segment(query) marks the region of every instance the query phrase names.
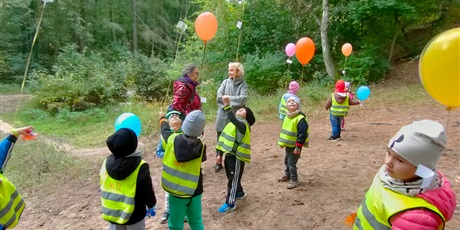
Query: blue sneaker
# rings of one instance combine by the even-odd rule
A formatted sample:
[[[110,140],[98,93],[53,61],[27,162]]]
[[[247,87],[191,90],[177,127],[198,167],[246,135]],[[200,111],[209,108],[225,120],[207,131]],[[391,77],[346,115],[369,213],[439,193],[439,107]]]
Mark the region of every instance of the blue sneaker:
[[[232,211],[236,209],[236,205],[235,204],[231,206],[226,203],[224,203],[218,210],[218,212],[222,213],[226,213]]]

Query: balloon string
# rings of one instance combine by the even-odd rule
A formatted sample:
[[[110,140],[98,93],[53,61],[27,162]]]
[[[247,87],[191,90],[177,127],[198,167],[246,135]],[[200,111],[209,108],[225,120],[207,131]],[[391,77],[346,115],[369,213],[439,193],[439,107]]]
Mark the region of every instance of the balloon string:
[[[203,70],[205,57],[207,44],[207,41],[204,41],[203,51],[203,55],[201,65],[200,72],[201,70],[201,76],[202,76],[200,81],[202,81],[200,82],[203,83],[204,81],[204,77],[203,72],[204,72]],[[201,86],[199,90],[200,94],[203,90],[203,87],[201,83]]]
[[[305,66],[304,64],[302,67],[301,77],[300,82],[301,87],[303,83],[303,79]]]
[[[37,24],[37,28],[35,32],[31,47],[26,64],[25,70],[21,87],[20,94],[21,95],[22,95],[25,84],[25,82],[27,75],[28,70],[30,63],[32,52],[39,33],[40,26],[43,16],[47,1],[44,1],[42,11],[39,20]],[[21,102],[21,97],[19,97],[19,98],[16,111],[15,114],[15,119]]]
[[[244,15],[244,5],[245,5],[243,1],[242,5],[243,3],[242,11],[241,20],[241,24],[239,36],[238,41],[236,56],[236,61],[238,61],[238,57],[241,40],[242,32],[242,26]]]
[[[345,77],[346,73],[346,66],[348,57],[346,55],[344,66],[344,74],[343,74]]]

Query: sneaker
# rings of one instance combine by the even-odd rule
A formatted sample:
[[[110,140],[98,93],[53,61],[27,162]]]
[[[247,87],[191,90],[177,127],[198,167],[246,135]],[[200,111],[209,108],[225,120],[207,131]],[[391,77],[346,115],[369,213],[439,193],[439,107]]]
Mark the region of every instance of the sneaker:
[[[188,222],[187,216],[184,217],[184,222]]]
[[[243,192],[242,194],[237,194],[236,200],[244,200],[246,198],[247,194]]]
[[[220,172],[223,168],[223,165],[218,163],[216,163],[216,166],[215,164],[214,169],[215,173],[216,173]]]
[[[226,213],[232,211],[236,209],[236,205],[235,204],[231,205],[229,205],[226,203],[224,203],[218,210],[218,212],[222,213]]]
[[[161,218],[161,222],[159,223],[164,224],[168,222],[169,214],[168,212],[165,212]]]
[[[341,137],[335,137],[335,138],[331,136],[326,140],[335,141],[341,140]]]
[[[298,186],[299,183],[298,180],[290,180],[287,186],[288,189],[292,189]]]
[[[286,175],[282,176],[282,177],[278,179],[278,182],[286,182],[290,181],[290,178],[287,176]]]

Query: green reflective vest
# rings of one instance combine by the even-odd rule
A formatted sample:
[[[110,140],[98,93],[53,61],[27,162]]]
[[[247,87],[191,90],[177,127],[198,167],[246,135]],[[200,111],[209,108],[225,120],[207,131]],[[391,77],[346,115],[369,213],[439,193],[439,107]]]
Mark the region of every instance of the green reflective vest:
[[[106,167],[106,159],[101,167],[100,174],[100,183],[102,207],[102,218],[113,223],[120,224],[125,224],[130,218],[133,212],[135,203],[136,185],[138,175],[140,167],[147,161],[142,160],[137,167],[129,176],[122,180],[117,180],[110,177],[107,172]]]
[[[229,122],[225,127],[220,136],[217,144],[216,149],[220,150],[224,153],[234,155],[240,160],[244,162],[250,163],[250,156],[251,150],[250,141],[251,143],[250,134],[250,127],[248,123],[244,119],[245,127],[246,125],[246,130],[244,135],[238,131],[236,127],[233,123]]]
[[[346,94],[346,98],[343,102],[339,104],[336,100],[334,96],[334,93],[331,94],[332,100],[332,105],[330,109],[330,113],[333,115],[338,116],[344,116],[347,114],[349,107],[349,96],[350,95]]]
[[[22,197],[18,192],[15,187],[7,178],[0,174],[0,224],[6,228],[14,228],[17,224],[20,217],[25,207],[25,203]]]
[[[298,115],[292,118],[290,118],[286,116],[284,120],[283,121],[282,128],[278,141],[278,145],[285,147],[295,147],[298,133],[297,130],[297,126],[300,120],[304,118],[308,122],[307,118],[303,115],[302,114],[298,114]],[[309,128],[308,126],[307,133],[307,138],[303,146],[308,146],[309,142],[308,134],[309,132]]]
[[[443,230],[445,221],[444,217],[437,207],[431,204],[427,201],[418,197],[412,197],[400,194],[385,188],[384,188],[377,175],[376,175],[370,188],[367,193],[358,210],[353,229],[367,230],[376,229],[380,230],[383,229],[387,230],[391,229],[391,224],[390,222],[391,218],[400,213],[408,210],[417,209],[428,209],[439,215],[443,221]]]
[[[202,148],[200,157],[186,162],[178,162],[175,156],[174,145],[175,138],[179,135],[183,134],[173,133],[168,139],[168,141],[165,147],[165,156],[164,154],[161,184],[164,190],[173,195],[177,197],[184,198],[188,198],[193,196],[198,185],[201,169],[201,163],[204,150],[204,144]]]

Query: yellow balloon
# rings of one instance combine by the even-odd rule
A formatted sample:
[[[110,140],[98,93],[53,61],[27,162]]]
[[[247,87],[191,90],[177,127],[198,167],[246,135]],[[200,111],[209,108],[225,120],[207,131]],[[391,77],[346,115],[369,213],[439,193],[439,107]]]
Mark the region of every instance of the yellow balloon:
[[[423,86],[430,96],[442,104],[451,107],[460,107],[460,28],[456,28],[444,32],[438,35],[431,40],[423,50],[419,63],[419,75]]]

